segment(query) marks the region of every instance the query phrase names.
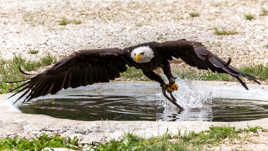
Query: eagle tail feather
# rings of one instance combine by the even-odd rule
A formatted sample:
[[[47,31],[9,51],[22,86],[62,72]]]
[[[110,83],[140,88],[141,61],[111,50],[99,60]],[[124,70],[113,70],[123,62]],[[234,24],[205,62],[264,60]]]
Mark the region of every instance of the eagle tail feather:
[[[23,70],[21,66],[18,67],[18,68],[21,73],[25,75],[33,75],[35,74],[28,73]]]
[[[213,66],[217,68],[216,72],[217,71],[220,72],[227,73],[236,78],[241,84],[244,88],[248,90],[248,88],[246,84],[240,77],[244,77],[259,84],[261,83],[254,77],[248,74],[242,72],[230,65],[231,61],[230,57],[227,62],[226,62],[214,55],[212,57],[208,58],[208,60]]]
[[[241,77],[235,77],[242,85],[247,91],[248,89],[248,88],[245,82],[241,79],[239,78]]]

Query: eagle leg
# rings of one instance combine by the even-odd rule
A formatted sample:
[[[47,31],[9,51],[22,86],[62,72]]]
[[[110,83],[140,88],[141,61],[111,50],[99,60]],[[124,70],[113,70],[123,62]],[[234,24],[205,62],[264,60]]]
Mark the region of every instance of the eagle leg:
[[[160,83],[161,87],[166,87],[166,85],[164,81],[159,75],[152,71],[148,71],[143,69],[143,73],[150,79],[156,81]]]
[[[167,85],[164,81],[159,75],[152,71],[143,70],[143,72],[149,79],[159,82],[161,87],[170,93],[174,91],[173,88],[173,87],[175,88],[176,86],[172,86],[175,84],[176,85],[175,82],[171,83],[170,83]]]
[[[168,79],[169,81],[169,83],[166,90],[170,93],[174,91],[178,90],[178,86],[175,82],[176,78],[172,75],[170,65],[168,61],[167,61],[163,63],[162,70],[163,68],[164,73]]]
[[[168,84],[166,90],[166,91],[170,93],[174,91],[178,90],[178,86],[175,82],[171,84]]]
[[[167,95],[166,90],[163,86],[162,88],[162,92],[165,97],[173,104],[181,110],[181,111],[184,110],[181,106],[176,103],[177,100],[176,99],[173,95],[171,91],[170,93],[169,91],[170,97]]]
[[[173,104],[179,108],[181,110],[183,110],[183,108],[176,103],[176,99],[175,98],[172,94],[172,91],[170,92],[169,93],[171,97],[168,96],[166,92],[167,90],[168,92],[168,88],[175,84],[176,84],[174,79],[174,82],[172,84],[166,85],[162,78],[159,75],[152,71],[144,70],[143,68],[143,73],[149,78],[152,80],[159,82],[161,86],[163,95]]]

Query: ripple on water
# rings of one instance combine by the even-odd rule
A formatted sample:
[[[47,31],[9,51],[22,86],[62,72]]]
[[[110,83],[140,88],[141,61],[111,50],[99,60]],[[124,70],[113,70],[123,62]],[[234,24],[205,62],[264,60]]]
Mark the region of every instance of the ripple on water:
[[[174,94],[178,101],[177,103],[184,107],[186,109],[181,112],[166,100],[162,95],[158,84],[154,83],[129,82],[127,83],[110,83],[100,84],[74,89],[69,89],[62,91],[56,95],[41,97],[27,104],[19,106],[20,110],[25,113],[36,114],[46,114],[54,117],[70,119],[91,121],[92,120],[139,120],[162,121],[187,121],[191,120],[214,121],[235,121],[250,120],[268,117],[268,102],[264,101],[236,99],[227,99],[213,98],[211,92],[197,89],[192,86],[190,82],[181,80],[177,80],[180,85],[179,90]]]

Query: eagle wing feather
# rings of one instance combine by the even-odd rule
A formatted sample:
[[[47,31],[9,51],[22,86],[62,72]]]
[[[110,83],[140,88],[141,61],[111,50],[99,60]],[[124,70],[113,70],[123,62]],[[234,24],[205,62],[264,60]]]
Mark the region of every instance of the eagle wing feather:
[[[214,72],[223,73],[225,73],[230,75],[237,79],[242,85],[244,88],[248,89],[247,85],[245,83],[240,77],[243,77],[253,81],[259,84],[261,83],[254,77],[248,74],[242,72],[237,69],[231,65],[230,66],[231,60],[230,58],[227,62],[223,60],[216,55],[209,51],[204,45],[199,42],[189,41],[182,39],[181,40],[164,42],[165,43],[158,43],[158,49],[162,51],[168,51],[172,56],[176,58],[180,58],[187,64],[191,66],[196,67],[199,69],[210,70]]]
[[[107,82],[116,78],[119,77],[120,73],[126,71],[126,66],[127,62],[125,60],[125,53],[123,50],[116,48],[109,49],[87,50],[83,50],[76,52],[70,56],[58,62],[50,68],[28,79],[12,91],[18,91],[11,96],[11,97],[19,93],[23,92],[17,100],[22,99],[25,95],[24,103],[34,98],[48,94],[56,94],[59,90],[69,88],[69,87],[74,88],[81,86],[84,86],[100,82]]]

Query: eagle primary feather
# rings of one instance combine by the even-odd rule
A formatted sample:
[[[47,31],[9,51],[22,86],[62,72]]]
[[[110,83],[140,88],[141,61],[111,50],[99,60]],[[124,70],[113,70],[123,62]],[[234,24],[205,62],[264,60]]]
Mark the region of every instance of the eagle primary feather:
[[[169,62],[173,57],[182,59],[186,63],[200,69],[210,70],[214,72],[225,73],[229,74],[234,77],[247,89],[248,89],[247,85],[239,78],[244,77],[257,83],[260,84],[255,77],[241,72],[237,69],[230,65],[231,59],[227,63],[214,54],[207,50],[205,46],[198,42],[189,41],[182,39],[183,40],[169,41],[161,43],[155,42],[144,43],[139,45],[122,49],[116,48],[105,49],[83,50],[77,52],[66,58],[61,60],[51,67],[43,72],[32,77],[26,80],[19,86],[12,91],[19,90],[11,96],[15,96],[22,91],[22,95],[17,99],[20,99],[25,96],[24,102],[43,95],[57,93],[59,90],[69,88],[69,87],[74,88],[101,82],[107,82],[120,76],[120,73],[126,71],[126,66],[133,66],[142,70],[146,76],[152,80],[159,82],[162,88],[167,86],[160,76],[153,72],[153,70],[159,67],[163,68],[164,73],[167,77],[170,83],[174,83],[175,77],[172,76],[170,68]],[[150,62],[136,63],[131,56],[131,52],[140,47],[144,47],[148,47],[152,50],[154,55]]]
[[[58,62],[50,68],[41,73],[36,75],[29,79],[23,84],[15,89],[14,90],[20,89],[13,96],[20,92],[26,91],[19,97],[19,99],[26,95],[25,101],[30,100],[33,98],[51,93],[54,94],[63,88],[65,89],[70,87],[74,88],[100,82],[107,82],[116,78],[120,76],[120,72],[126,71],[126,62],[124,58],[124,53],[121,49],[113,48],[110,49],[87,50],[83,50],[76,52],[70,56]]]

